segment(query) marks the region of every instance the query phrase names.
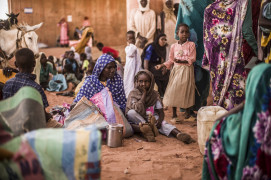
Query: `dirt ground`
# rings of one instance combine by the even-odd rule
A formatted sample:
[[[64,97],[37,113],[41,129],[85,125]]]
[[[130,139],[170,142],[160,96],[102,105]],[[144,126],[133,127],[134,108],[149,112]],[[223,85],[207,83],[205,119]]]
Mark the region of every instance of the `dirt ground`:
[[[137,135],[135,135],[127,139],[124,139],[123,143],[123,147],[115,148],[110,148],[106,146],[104,141],[102,146],[101,171],[101,179],[127,180],[130,179],[164,179],[173,180],[177,179],[192,180],[201,179],[201,175],[203,158],[199,150],[198,142],[187,145],[172,137],[169,138],[160,134],[156,139],[156,142],[145,142],[143,138]],[[182,131],[188,133],[197,141],[197,122],[193,118],[183,121],[183,124],[177,124],[176,127]],[[48,110],[56,105],[62,105],[63,102],[70,103],[74,100],[70,97],[56,96],[56,93],[50,92],[46,92],[47,97],[50,105],[47,109]],[[41,52],[45,52],[47,56],[54,55],[58,57],[65,52],[66,48],[48,48],[46,49],[40,49]],[[122,60],[125,61],[125,54],[124,50],[125,46],[113,46],[113,48],[119,50]],[[92,48],[93,59],[97,59],[101,54],[96,47]],[[170,108],[165,111],[165,120],[169,122],[172,112]],[[178,113],[179,118],[184,119],[183,113],[179,112]],[[208,98],[208,105],[211,101],[211,97]]]

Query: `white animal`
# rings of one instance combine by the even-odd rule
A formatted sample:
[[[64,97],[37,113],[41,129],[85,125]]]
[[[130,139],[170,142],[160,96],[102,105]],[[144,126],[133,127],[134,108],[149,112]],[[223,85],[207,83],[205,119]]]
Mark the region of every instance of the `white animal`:
[[[7,31],[2,29],[0,31],[0,52],[3,56],[3,51],[6,57],[8,57],[14,55],[15,51],[18,49],[24,48],[28,48],[32,50],[37,57],[39,52],[37,40],[38,40],[38,35],[34,32],[42,26],[43,22],[39,24],[32,26],[30,26],[26,24],[17,26],[13,26],[13,28]],[[1,58],[1,63],[2,67],[6,67],[7,65],[7,58]]]

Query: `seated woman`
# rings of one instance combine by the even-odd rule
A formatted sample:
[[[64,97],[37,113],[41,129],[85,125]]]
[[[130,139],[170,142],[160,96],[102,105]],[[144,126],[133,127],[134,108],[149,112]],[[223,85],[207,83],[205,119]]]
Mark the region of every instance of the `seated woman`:
[[[271,123],[271,65],[265,64],[260,64],[252,69],[248,77],[246,86],[245,103],[238,106],[230,111],[227,115],[216,122],[210,134],[206,147],[203,170],[202,175],[202,179],[271,179],[271,137],[270,139],[271,131],[270,132]]]
[[[158,92],[154,91],[154,85],[155,83],[153,74],[147,70],[143,70],[138,72],[134,79],[135,83],[134,88],[130,93],[128,97],[127,105],[126,109],[126,113],[128,120],[131,124],[135,132],[141,132],[145,138],[149,141],[155,141],[155,137],[158,133],[157,127],[160,133],[167,136],[172,135],[179,140],[184,142],[184,143],[188,144],[195,141],[189,135],[180,131],[174,126],[164,121],[164,114],[162,102],[158,93]]]
[[[116,73],[116,63],[113,57],[107,54],[102,54],[98,59],[91,76],[86,77],[86,78],[83,85],[79,91],[79,92],[74,100],[74,103],[76,103],[84,96],[88,99],[89,99],[97,93],[98,93],[107,86],[112,94],[112,97],[114,102],[119,105],[120,109],[124,112],[125,111],[126,103],[126,99],[124,91],[123,81],[120,76]]]

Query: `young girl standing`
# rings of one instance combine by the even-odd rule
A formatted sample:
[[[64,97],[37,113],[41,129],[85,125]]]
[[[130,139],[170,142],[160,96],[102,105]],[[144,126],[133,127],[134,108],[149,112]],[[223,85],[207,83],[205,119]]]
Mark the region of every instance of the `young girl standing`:
[[[169,82],[167,87],[163,101],[164,105],[173,107],[173,120],[178,122],[176,110],[178,106],[181,108],[186,109],[185,114],[186,119],[190,117],[192,112],[191,108],[194,104],[195,100],[195,90],[194,69],[193,64],[196,60],[196,52],[195,43],[188,40],[190,34],[188,25],[184,24],[178,24],[178,36],[180,40],[176,43],[171,46],[169,57],[168,61],[162,64],[156,66],[156,69],[159,69],[165,66],[169,70],[174,64],[174,66],[170,74]]]

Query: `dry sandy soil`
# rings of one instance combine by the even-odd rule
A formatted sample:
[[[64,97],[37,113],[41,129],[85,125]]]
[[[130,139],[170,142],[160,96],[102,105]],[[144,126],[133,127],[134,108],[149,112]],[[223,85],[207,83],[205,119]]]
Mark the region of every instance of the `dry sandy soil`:
[[[101,179],[114,179],[118,180],[135,179],[139,179],[143,180],[148,179],[167,179],[171,180],[178,179],[192,180],[201,179],[201,174],[203,158],[199,150],[198,143],[195,143],[187,145],[172,137],[170,138],[160,135],[156,138],[156,142],[145,142],[142,137],[135,135],[125,140],[124,138],[123,147],[115,148],[108,148],[103,141],[101,164],[102,168],[101,175]],[[189,134],[197,141],[197,130],[196,121],[193,119],[188,119],[182,124],[176,124],[177,128]],[[55,93],[47,92],[46,93],[50,106],[46,109],[48,110],[56,105],[62,105],[63,102],[70,103],[74,100],[70,97],[56,96]],[[59,57],[68,48],[49,48],[45,49],[40,49],[40,51],[45,52],[47,56],[52,55]],[[112,48],[119,49],[123,61],[125,61],[125,54],[124,50],[125,46],[115,46]],[[93,59],[98,58],[101,53],[95,47],[92,49]],[[164,112],[166,113],[165,120],[170,121],[172,110],[170,109]],[[179,118],[184,119],[183,114],[179,112],[178,114]],[[208,105],[211,101],[211,97],[208,98]]]

